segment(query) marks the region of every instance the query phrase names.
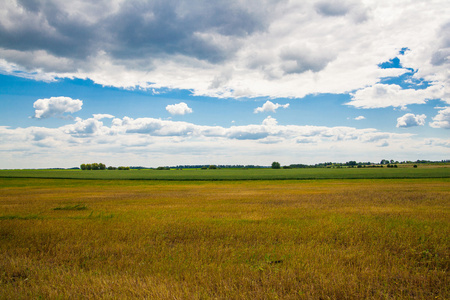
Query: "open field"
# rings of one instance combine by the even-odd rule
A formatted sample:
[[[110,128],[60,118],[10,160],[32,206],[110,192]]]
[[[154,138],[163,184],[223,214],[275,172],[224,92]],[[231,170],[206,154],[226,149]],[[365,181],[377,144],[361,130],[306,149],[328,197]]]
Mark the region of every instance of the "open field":
[[[412,299],[450,299],[450,179],[341,180],[261,181],[171,181],[34,179],[0,178],[0,299],[23,298],[77,298],[222,299]]]
[[[174,180],[178,181],[203,180],[293,180],[316,179],[380,179],[403,178],[450,178],[450,164],[445,165],[431,166],[421,166],[417,168],[410,167],[388,168],[317,168],[293,169],[228,169],[206,170],[195,169],[173,170],[153,170],[149,169],[141,170],[128,170],[124,171],[114,170],[91,171],[73,170],[0,170],[0,178],[53,178],[76,179],[104,179],[108,180],[119,179],[146,180]]]

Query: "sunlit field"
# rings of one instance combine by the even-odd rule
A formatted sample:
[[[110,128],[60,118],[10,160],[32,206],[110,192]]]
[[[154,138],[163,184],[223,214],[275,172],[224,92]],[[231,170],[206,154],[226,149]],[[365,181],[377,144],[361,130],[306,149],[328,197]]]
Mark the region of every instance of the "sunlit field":
[[[442,165],[422,165],[418,168],[413,168],[413,165],[401,165],[397,168],[314,168],[292,169],[272,169],[268,168],[254,169],[221,169],[211,170],[189,169],[178,170],[174,169],[170,170],[154,170],[150,169],[138,170],[97,170],[93,171],[73,170],[0,170],[0,178],[37,178],[82,179],[109,180],[118,179],[141,180],[158,180],[195,181],[228,180],[288,180],[321,179],[383,179],[406,178],[450,178],[450,164],[444,164]]]
[[[0,299],[134,298],[169,299],[450,299],[450,178],[397,179],[368,179],[204,181],[96,180],[25,178],[0,178]]]

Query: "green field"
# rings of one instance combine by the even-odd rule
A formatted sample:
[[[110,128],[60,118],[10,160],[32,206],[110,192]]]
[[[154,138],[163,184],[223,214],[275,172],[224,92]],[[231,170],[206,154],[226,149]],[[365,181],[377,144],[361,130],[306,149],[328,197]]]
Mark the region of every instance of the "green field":
[[[226,181],[100,180],[23,178],[0,178],[0,299],[59,299],[74,298],[121,299],[125,298],[178,299],[450,299],[450,178],[395,179],[353,179]],[[232,170],[174,171],[129,171],[120,172],[42,171],[41,177],[51,174],[78,176],[89,174],[105,179],[102,174],[126,174],[130,180],[144,175],[151,179],[161,179],[160,174],[214,174],[214,179],[229,179],[239,173]],[[297,170],[260,170],[258,180],[269,173],[282,180],[289,174],[315,175],[325,174],[323,170],[306,170],[306,174]],[[360,170],[328,170],[326,175],[339,174],[353,178]],[[402,173],[397,170],[382,170],[377,176],[389,171],[402,177],[417,169]],[[14,174],[39,175],[39,171],[20,171]],[[2,176],[11,175],[10,171],[2,171]]]
[[[228,169],[206,170],[195,169],[173,170],[153,170],[149,169],[139,170],[114,171],[108,170],[89,171],[75,170],[0,170],[0,178],[54,178],[77,179],[102,179],[113,180],[117,179],[150,180],[174,180],[178,181],[191,180],[292,180],[319,179],[379,179],[402,178],[450,178],[450,165],[434,167],[429,166],[416,168],[411,167],[389,168],[316,168],[294,169]]]

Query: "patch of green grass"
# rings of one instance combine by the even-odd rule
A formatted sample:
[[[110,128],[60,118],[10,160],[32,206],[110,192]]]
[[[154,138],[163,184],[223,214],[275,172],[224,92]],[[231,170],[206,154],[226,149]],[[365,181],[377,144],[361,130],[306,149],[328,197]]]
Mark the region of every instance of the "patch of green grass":
[[[19,215],[3,215],[5,216],[0,216],[0,220],[37,220],[42,219],[44,218],[40,215],[27,215],[23,216]]]
[[[86,210],[89,208],[86,205],[82,204],[76,204],[74,205],[70,205],[60,206],[52,209],[55,210],[67,210],[71,211],[72,210],[77,211],[82,210]]]
[[[60,179],[84,179],[107,180],[153,180],[196,181],[224,181],[247,180],[303,180],[326,179],[386,179],[419,178],[450,178],[450,164],[445,166],[433,168],[409,168],[405,167],[399,168],[318,168],[292,169],[228,169],[206,170],[193,169],[175,170],[164,172],[148,169],[144,170],[114,171],[109,170],[93,171],[71,170],[0,170],[0,178],[37,178]]]

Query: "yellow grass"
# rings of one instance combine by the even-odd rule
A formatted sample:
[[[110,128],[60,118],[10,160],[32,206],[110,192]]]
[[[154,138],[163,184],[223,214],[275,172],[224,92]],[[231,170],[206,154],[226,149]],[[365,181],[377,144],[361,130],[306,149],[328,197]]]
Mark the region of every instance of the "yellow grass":
[[[449,267],[450,263],[450,179],[278,181],[210,182],[92,181],[76,180],[0,179],[0,299],[23,298],[81,298],[218,299],[450,299]]]

